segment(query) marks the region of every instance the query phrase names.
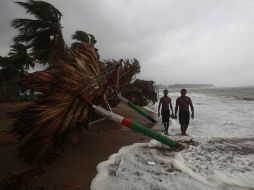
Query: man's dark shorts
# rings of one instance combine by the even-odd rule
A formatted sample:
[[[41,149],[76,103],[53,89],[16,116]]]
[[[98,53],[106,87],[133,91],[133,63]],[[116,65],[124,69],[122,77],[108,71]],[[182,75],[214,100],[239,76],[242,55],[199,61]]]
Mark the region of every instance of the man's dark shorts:
[[[188,111],[180,111],[179,114],[179,123],[182,125],[189,125],[190,116],[190,112]]]
[[[169,122],[170,116],[170,110],[161,110],[162,120],[163,124],[165,122]]]

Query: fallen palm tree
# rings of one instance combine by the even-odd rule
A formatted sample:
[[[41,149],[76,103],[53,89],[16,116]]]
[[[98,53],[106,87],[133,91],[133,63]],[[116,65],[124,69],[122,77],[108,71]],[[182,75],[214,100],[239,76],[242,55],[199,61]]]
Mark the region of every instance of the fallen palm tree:
[[[82,44],[76,49],[69,52],[69,54],[62,57],[55,58],[53,63],[48,69],[30,74],[24,80],[24,87],[34,90],[41,93],[41,97],[32,105],[26,109],[16,114],[17,118],[15,121],[13,131],[17,137],[21,140],[20,150],[24,155],[26,160],[33,163],[43,163],[52,161],[57,153],[61,151],[64,137],[73,130],[86,125],[94,117],[94,111],[91,104],[100,105],[106,108],[110,106],[108,102],[116,96],[116,89],[119,93],[126,84],[130,83],[134,75],[140,71],[140,67],[137,60],[129,61],[125,60],[106,62],[105,64],[98,62],[96,53],[92,45],[86,44]]]
[[[54,63],[46,70],[33,73],[26,76],[23,83],[25,87],[41,93],[41,97],[30,106],[24,110],[16,113],[16,119],[14,123],[12,132],[19,138],[21,142],[20,149],[26,160],[31,163],[35,163],[38,166],[43,167],[45,163],[51,162],[63,148],[63,140],[71,131],[85,126],[92,121],[96,111],[101,116],[111,118],[114,122],[116,118],[123,118],[116,123],[118,123],[133,129],[175,148],[182,148],[182,145],[154,131],[143,126],[136,122],[107,111],[118,103],[111,100],[120,99],[149,119],[154,122],[156,121],[150,117],[142,110],[138,109],[138,107],[120,95],[121,91],[131,82],[136,73],[140,72],[140,67],[138,61],[134,59],[133,61],[127,60],[100,62],[97,59],[96,53],[92,45],[88,44],[81,44],[78,48],[60,57],[54,59]],[[11,189],[15,189],[21,183],[25,190],[30,188],[29,178],[36,175],[41,172],[35,168],[24,173],[28,177],[22,178],[23,173],[9,175],[0,182],[0,188]]]

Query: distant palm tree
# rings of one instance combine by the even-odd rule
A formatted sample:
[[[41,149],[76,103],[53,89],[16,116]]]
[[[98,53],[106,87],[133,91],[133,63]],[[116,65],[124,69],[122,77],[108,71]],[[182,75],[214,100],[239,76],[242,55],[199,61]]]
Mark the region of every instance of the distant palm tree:
[[[38,62],[43,64],[50,63],[53,57],[58,55],[59,52],[64,52],[66,47],[65,43],[63,39],[61,23],[60,22],[62,15],[60,11],[50,4],[46,2],[42,1],[29,0],[28,2],[16,2],[17,4],[26,9],[26,13],[33,15],[36,19],[29,19],[25,18],[23,19],[19,18],[12,21],[12,26],[19,30],[19,34],[13,40],[18,43],[25,43],[26,48],[30,49],[32,57]]]
[[[34,68],[35,64],[34,60],[28,53],[26,46],[20,43],[15,43],[15,44],[11,46],[10,53],[8,54],[12,62],[13,66],[17,69],[22,73],[26,74],[28,72],[29,68]]]
[[[78,46],[83,43],[89,43],[93,45],[97,42],[95,38],[92,34],[89,34],[83,31],[78,31],[80,30],[76,31],[72,36],[72,39],[75,40],[77,40],[77,42],[73,42],[71,46],[72,48],[76,48]]]
[[[72,39],[77,41],[71,44],[71,48],[74,49],[75,49],[80,45],[83,43],[88,43],[93,45],[94,46],[97,41],[96,41],[95,37],[91,34],[86,33],[86,32],[78,30],[79,31],[77,31],[72,35]],[[99,58],[98,49],[94,47],[94,48],[96,52],[98,60]]]
[[[27,75],[29,68],[34,68],[34,61],[30,55],[29,57],[29,55],[26,48],[23,44],[17,43],[15,43],[15,44],[11,46],[11,49],[8,57],[1,57],[0,60],[1,71],[0,69],[1,81],[2,92],[6,98],[11,97],[15,98],[15,99],[19,97],[21,88],[21,81],[24,76]]]

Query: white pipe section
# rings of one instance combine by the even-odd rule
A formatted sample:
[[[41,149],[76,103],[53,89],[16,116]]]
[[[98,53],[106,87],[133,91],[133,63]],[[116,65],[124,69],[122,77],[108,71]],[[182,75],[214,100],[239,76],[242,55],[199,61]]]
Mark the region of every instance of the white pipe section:
[[[92,105],[93,109],[94,108],[96,112],[97,113],[108,118],[113,121],[119,124],[121,124],[121,123],[124,118],[124,117],[121,116],[112,112],[108,111],[103,108],[99,106]]]

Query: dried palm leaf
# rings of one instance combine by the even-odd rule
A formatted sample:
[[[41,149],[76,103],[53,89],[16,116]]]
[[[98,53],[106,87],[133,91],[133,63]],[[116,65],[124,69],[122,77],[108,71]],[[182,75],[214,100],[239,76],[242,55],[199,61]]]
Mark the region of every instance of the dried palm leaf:
[[[100,73],[100,69],[98,65],[98,61],[96,55],[92,46],[88,44],[83,44],[77,49],[71,52],[71,56],[64,57],[60,57],[54,60],[54,64],[44,71],[36,72],[29,75],[24,80],[24,85],[28,88],[43,93],[44,97],[38,100],[30,107],[18,113],[18,117],[14,124],[14,133],[20,138],[21,142],[20,148],[25,155],[27,161],[39,163],[51,161],[61,147],[62,138],[68,131],[73,129],[77,123],[85,124],[89,118],[89,105],[94,97],[96,89],[99,89],[99,84],[95,79]],[[89,83],[89,89],[86,89],[84,83]]]
[[[123,89],[126,84],[129,84],[133,77],[141,69],[137,60],[132,61],[128,60],[113,61],[101,64],[97,59],[96,53],[92,45],[88,44],[82,44],[77,49],[70,51],[69,55],[63,54],[63,56],[55,58],[53,63],[48,69],[30,74],[24,80],[24,86],[29,89],[42,93],[43,97],[35,101],[35,103],[28,108],[16,114],[17,118],[14,123],[13,131],[21,141],[20,149],[24,155],[26,160],[33,163],[39,163],[51,162],[54,158],[62,149],[62,143],[64,136],[81,125],[86,125],[91,120],[93,113],[92,104],[98,105],[102,105],[108,100],[114,96],[117,76],[119,81],[119,89]],[[119,71],[118,75],[115,74]]]

